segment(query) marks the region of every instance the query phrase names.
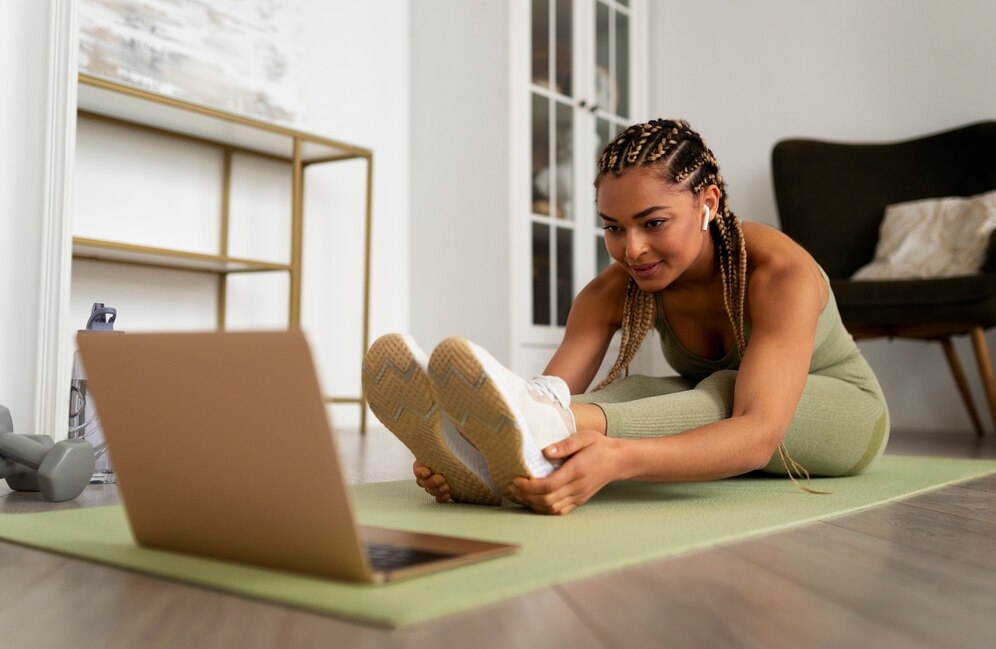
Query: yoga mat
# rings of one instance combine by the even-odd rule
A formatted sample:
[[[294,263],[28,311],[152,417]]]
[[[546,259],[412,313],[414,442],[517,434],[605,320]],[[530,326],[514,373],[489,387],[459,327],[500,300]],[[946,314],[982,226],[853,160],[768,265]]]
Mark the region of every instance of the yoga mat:
[[[769,533],[863,509],[957,482],[996,472],[996,461],[886,456],[864,474],[854,477],[814,480],[812,487],[833,492],[829,495],[807,495],[783,478],[750,476],[705,483],[679,484],[620,483],[609,486],[589,503],[565,517],[540,516],[517,506],[492,507],[436,503],[410,481],[367,484],[352,487],[360,523],[518,543],[523,546],[517,554],[410,580],[379,586],[348,584],[173,553],[145,549],[135,546],[120,506],[37,513],[0,515],[0,538],[58,552],[282,604],[302,607],[354,620],[395,627],[465,610],[554,585],[657,559]]]

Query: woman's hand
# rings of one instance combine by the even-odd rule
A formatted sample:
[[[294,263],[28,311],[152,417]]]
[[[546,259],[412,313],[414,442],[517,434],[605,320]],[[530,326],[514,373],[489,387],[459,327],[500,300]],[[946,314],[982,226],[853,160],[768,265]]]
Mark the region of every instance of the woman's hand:
[[[537,512],[556,515],[566,514],[586,502],[607,484],[620,478],[621,454],[621,445],[619,440],[594,431],[582,431],[544,449],[544,455],[551,460],[564,460],[562,465],[545,478],[531,478],[519,477],[514,480],[511,488],[521,502]]]
[[[416,483],[428,493],[435,498],[438,503],[446,503],[450,498],[450,490],[445,478],[442,474],[433,473],[431,469],[417,460],[414,461],[413,468],[413,472],[416,479]]]

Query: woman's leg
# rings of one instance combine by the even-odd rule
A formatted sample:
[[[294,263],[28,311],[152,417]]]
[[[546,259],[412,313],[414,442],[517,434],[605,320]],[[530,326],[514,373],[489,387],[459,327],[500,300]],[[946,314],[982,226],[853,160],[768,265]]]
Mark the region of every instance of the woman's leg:
[[[655,377],[640,375],[636,375],[617,380],[600,390],[572,396],[572,401],[579,403],[612,403],[632,401],[648,397],[659,396],[690,390],[696,386],[694,382],[678,376],[660,377]]]
[[[857,387],[854,383],[835,376],[810,375],[784,441],[791,457],[813,475],[835,476],[859,473],[880,456],[888,439],[889,421],[887,407],[876,384]],[[596,403],[606,415],[606,435],[625,438],[648,438],[675,434],[730,417],[732,410],[734,389],[737,372],[725,369],[705,379],[694,387],[656,395],[648,394],[655,387],[677,387],[676,383],[635,376],[620,383],[635,381],[629,386],[622,386],[605,401],[601,400],[602,391],[584,395],[584,403]],[[764,471],[782,474],[786,472],[779,455],[775,454]],[[635,397],[627,401],[616,399],[627,394]]]
[[[823,375],[810,375],[783,443],[793,459],[813,475],[830,476],[854,475],[863,471],[882,455],[889,436],[889,414],[883,398],[837,378]],[[777,453],[763,470],[770,473],[785,474],[786,470]]]
[[[655,377],[635,375],[614,382],[599,391],[572,396],[571,409],[574,415],[577,430],[593,430],[607,435],[608,423],[603,404],[631,402],[650,397],[655,397],[690,390],[696,386],[693,382],[680,377]]]
[[[604,412],[606,421],[606,434],[613,437],[634,438],[648,438],[676,434],[729,417],[732,411],[733,387],[736,377],[736,371],[723,370],[697,384],[679,377],[654,377],[636,376],[618,381],[599,391],[582,395],[585,403],[594,403]]]

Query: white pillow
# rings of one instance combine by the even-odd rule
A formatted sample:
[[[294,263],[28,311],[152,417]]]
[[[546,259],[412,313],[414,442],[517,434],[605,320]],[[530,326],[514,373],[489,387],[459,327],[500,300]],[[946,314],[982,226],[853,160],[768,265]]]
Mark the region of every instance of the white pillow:
[[[978,272],[985,260],[990,235],[996,228],[996,191],[966,198],[952,197],[905,202],[887,206],[881,227],[873,261],[857,271],[851,278],[859,280],[930,278],[970,275]]]

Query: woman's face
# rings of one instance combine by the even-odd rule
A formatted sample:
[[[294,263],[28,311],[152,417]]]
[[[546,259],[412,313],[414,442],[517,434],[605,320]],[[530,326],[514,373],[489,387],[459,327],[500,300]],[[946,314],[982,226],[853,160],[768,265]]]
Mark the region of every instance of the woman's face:
[[[713,253],[709,231],[703,231],[704,208],[707,204],[714,216],[719,192],[713,186],[706,190],[704,202],[687,190],[681,192],[653,175],[646,169],[632,169],[617,177],[610,174],[600,178],[598,189],[597,208],[603,223],[605,243],[610,256],[625,267],[641,289],[648,292],[655,292],[671,286],[679,277],[709,279],[713,272]]]

